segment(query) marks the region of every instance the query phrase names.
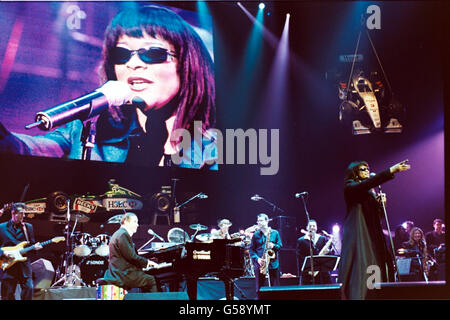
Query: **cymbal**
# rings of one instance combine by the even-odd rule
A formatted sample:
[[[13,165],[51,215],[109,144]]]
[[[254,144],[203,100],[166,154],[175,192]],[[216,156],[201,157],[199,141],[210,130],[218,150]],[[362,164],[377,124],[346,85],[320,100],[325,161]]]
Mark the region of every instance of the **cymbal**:
[[[197,234],[196,239],[202,242],[205,242],[211,240],[212,236],[210,233],[203,233],[198,235]]]
[[[191,229],[199,231],[203,230],[207,230],[208,228],[209,227],[199,224],[193,224],[189,226]]]
[[[120,215],[116,215],[108,219],[107,224],[111,224],[120,223],[123,216],[123,214],[118,214]]]
[[[85,223],[89,221],[90,219],[89,217],[84,214],[80,212],[78,212],[72,211],[70,215],[70,220],[72,221],[76,221],[80,223]]]

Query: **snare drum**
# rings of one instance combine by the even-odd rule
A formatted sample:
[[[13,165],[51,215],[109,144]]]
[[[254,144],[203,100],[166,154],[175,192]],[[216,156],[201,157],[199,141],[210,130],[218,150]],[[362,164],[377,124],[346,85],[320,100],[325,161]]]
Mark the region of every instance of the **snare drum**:
[[[95,286],[95,281],[98,279],[103,277],[105,272],[108,268],[108,259],[97,255],[92,255],[87,257],[82,261],[80,265],[81,277],[87,286]]]
[[[91,250],[93,239],[94,239],[90,234],[86,233],[81,233],[76,239],[76,245],[74,249],[74,254],[77,256],[81,257],[85,257],[90,255],[92,250]]]
[[[109,255],[109,246],[110,236],[106,234],[101,234],[96,237],[98,246],[97,247],[95,250],[95,253],[100,256],[104,257],[108,257]]]

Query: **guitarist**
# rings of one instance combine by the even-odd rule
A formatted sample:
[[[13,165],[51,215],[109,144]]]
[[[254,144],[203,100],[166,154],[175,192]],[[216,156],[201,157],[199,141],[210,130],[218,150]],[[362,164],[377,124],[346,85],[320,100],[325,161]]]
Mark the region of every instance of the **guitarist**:
[[[298,238],[297,243],[297,252],[298,264],[300,279],[302,285],[312,284],[312,275],[307,272],[302,273],[301,270],[303,264],[306,257],[310,256],[311,248],[313,255],[318,255],[320,254],[325,255],[329,253],[329,247],[324,249],[328,242],[327,238],[317,232],[317,222],[311,218],[307,226],[307,232],[303,237]],[[328,271],[323,271],[316,275],[314,279],[314,284],[324,284],[331,283],[331,279],[330,275]],[[310,271],[310,268],[307,269]]]
[[[24,203],[19,202],[7,207],[4,213],[11,213],[11,219],[8,221],[0,224],[0,248],[14,246],[24,241],[27,241],[31,244],[35,244],[35,249],[42,249],[41,243],[35,243],[33,228],[33,226],[29,223],[24,222],[24,210],[26,206]],[[33,294],[33,285],[31,265],[30,260],[28,259],[23,262],[18,262],[11,267],[3,271],[0,270],[1,288],[1,294],[2,300],[15,300],[15,293],[18,283],[21,287],[21,300],[32,300]]]

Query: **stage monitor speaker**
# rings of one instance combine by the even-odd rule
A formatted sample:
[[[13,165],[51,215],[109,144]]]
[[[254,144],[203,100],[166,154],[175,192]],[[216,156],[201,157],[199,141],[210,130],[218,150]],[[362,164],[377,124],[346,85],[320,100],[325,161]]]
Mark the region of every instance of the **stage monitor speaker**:
[[[341,300],[341,284],[327,284],[325,285],[306,285],[271,287],[261,287],[258,293],[258,299],[261,300]]]
[[[281,240],[282,240],[283,248],[295,248],[296,246],[297,235],[296,228],[296,218],[289,216],[278,216],[273,219],[273,228],[277,230],[280,234]]]
[[[50,287],[54,278],[55,272],[54,268],[51,262],[47,260],[41,258],[41,259],[34,261],[31,265],[33,278],[34,288],[37,289],[46,289]]]
[[[450,297],[449,291],[445,281],[431,281],[429,282],[421,281],[419,282],[393,282],[379,283],[378,289],[367,290],[367,294],[366,299],[371,300],[389,300],[393,299],[398,300],[439,300],[444,299],[448,300]]]
[[[185,292],[155,292],[153,293],[128,293],[124,296],[124,300],[189,300],[188,294]]]

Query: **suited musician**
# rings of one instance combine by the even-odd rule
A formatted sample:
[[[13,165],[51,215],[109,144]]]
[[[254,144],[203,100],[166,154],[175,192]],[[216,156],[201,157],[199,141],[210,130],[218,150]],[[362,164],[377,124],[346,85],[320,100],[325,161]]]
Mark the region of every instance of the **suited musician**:
[[[21,202],[14,203],[3,212],[6,213],[11,213],[11,219],[8,221],[0,224],[0,248],[15,246],[24,241],[34,244],[37,251],[43,248],[39,243],[35,243],[34,231],[32,224],[24,222],[24,219],[26,204]],[[34,287],[32,277],[32,271],[29,256],[26,261],[21,262],[17,262],[9,268],[4,271],[0,269],[1,291],[2,300],[15,300],[15,293],[18,284],[21,288],[21,300],[32,300]]]
[[[112,235],[109,245],[109,265],[102,280],[109,284],[113,284],[119,287],[128,289],[136,288],[140,288],[142,292],[157,292],[157,287],[155,277],[144,272],[143,268],[157,267],[156,263],[138,255],[131,237],[136,233],[138,226],[138,218],[135,213],[129,212],[123,215],[120,228]]]
[[[280,273],[279,268],[278,251],[282,248],[282,243],[280,235],[278,231],[269,227],[269,219],[266,213],[260,213],[257,217],[257,221],[258,229],[254,232],[249,249],[249,253],[253,263],[255,275],[256,289],[257,294],[260,288],[266,283],[266,275],[261,274],[261,268],[264,263],[263,258],[266,246],[275,252],[275,259],[271,260],[268,267],[268,271],[270,283],[270,286],[280,286]]]
[[[297,243],[297,254],[299,274],[300,280],[300,284],[305,285],[313,283],[313,279],[310,273],[310,266],[305,266],[305,272],[301,272],[305,258],[311,255],[311,250],[313,255],[318,255],[327,243],[328,239],[324,236],[317,233],[317,223],[314,219],[310,219],[307,226],[307,232],[303,237],[298,238]],[[320,271],[314,278],[314,284],[324,284],[331,283],[331,277],[328,271]],[[323,256],[329,253],[329,247],[322,252]],[[308,258],[308,264],[310,261]]]

